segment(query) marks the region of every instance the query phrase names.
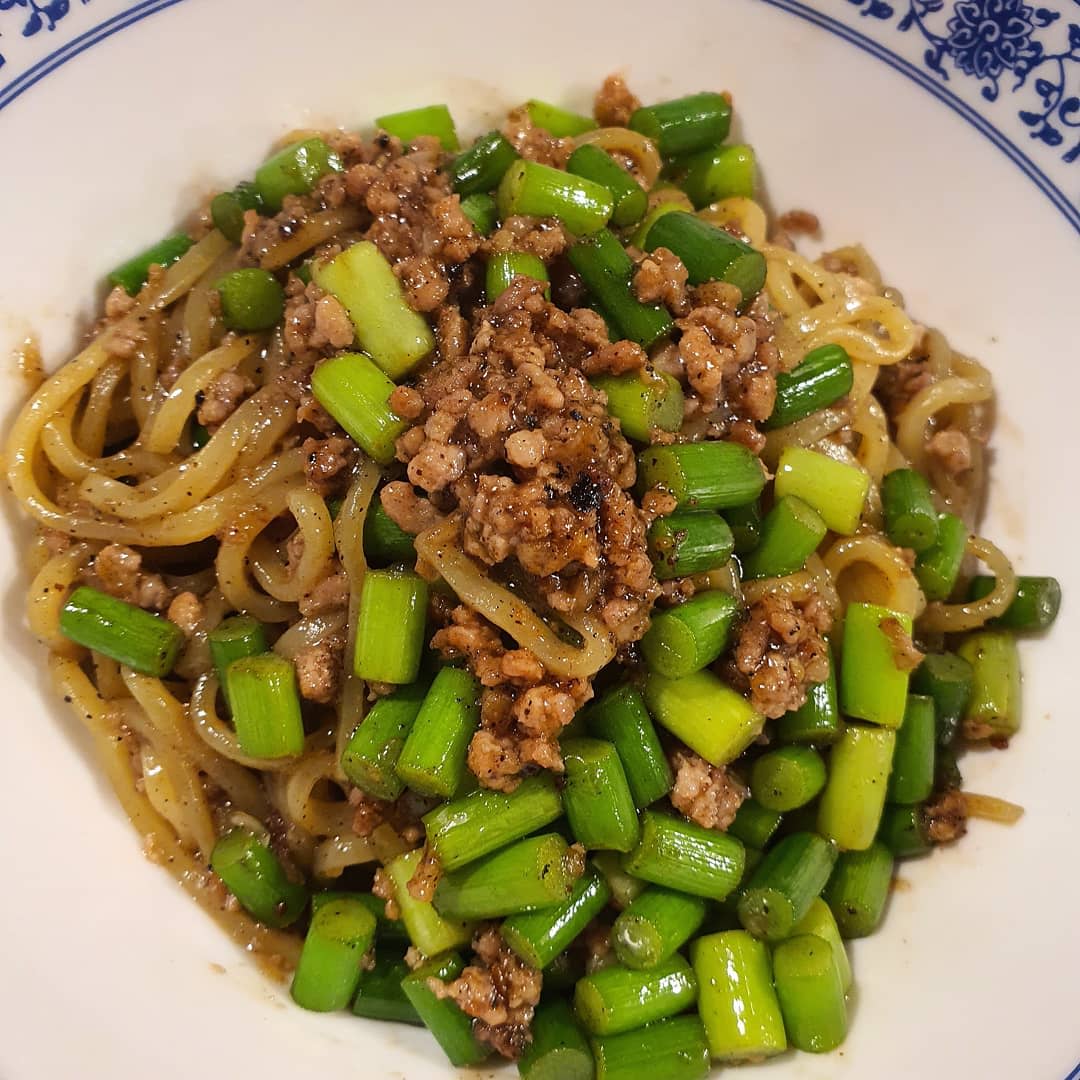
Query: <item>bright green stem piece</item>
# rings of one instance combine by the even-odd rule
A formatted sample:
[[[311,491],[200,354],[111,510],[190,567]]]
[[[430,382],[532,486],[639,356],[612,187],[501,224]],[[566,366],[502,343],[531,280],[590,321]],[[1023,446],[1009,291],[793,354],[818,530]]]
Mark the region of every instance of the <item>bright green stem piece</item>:
[[[846,607],[840,680],[840,710],[846,715],[895,729],[902,723],[906,707],[910,671],[898,664],[898,638],[912,633],[911,616],[877,605],[864,603],[852,603]]]
[[[775,480],[775,492],[778,499],[787,496],[796,496],[816,510],[829,529],[844,535],[852,535],[859,526],[870,485],[870,476],[859,467],[835,460],[824,454],[797,446],[788,446],[781,453]]]
[[[616,965],[605,968],[580,980],[575,990],[574,1003],[576,1013],[586,1030],[595,1035],[612,1035],[632,1030],[650,1022],[667,1018],[683,1011],[697,1000],[697,980],[691,967],[681,956],[676,956],[645,972]]]
[[[453,801],[434,808],[423,817],[427,840],[445,872],[453,871],[548,825],[562,815],[562,801],[552,775],[547,773],[524,779],[514,791],[507,793],[481,788]]]
[[[624,910],[648,887],[648,883],[643,879],[632,875],[624,869],[620,855],[614,852],[599,852],[592,855],[591,862],[602,875],[611,890],[613,906],[620,910]]]
[[[268,926],[280,929],[293,923],[307,906],[308,892],[304,885],[291,880],[278,859],[265,842],[246,829],[235,828],[217,841],[211,854],[210,866],[237,900],[254,918]]]
[[[611,222],[615,227],[624,227],[633,225],[640,221],[648,206],[648,197],[639,183],[607,153],[598,146],[586,144],[577,148],[567,161],[567,171],[603,185],[611,193],[614,205]]]
[[[563,801],[572,834],[587,850],[597,849],[627,852],[636,844],[639,833],[635,803],[614,743],[592,738],[563,739],[561,746],[566,772]]]
[[[233,244],[239,244],[242,239],[245,213],[250,210],[260,211],[264,209],[261,197],[253,183],[241,182],[234,189],[220,193],[213,198],[210,205],[211,217],[216,228]]]
[[[773,985],[769,951],[766,945],[742,930],[730,930],[697,938],[691,945],[690,955],[700,988],[698,1009],[704,1024],[712,1060],[727,1063],[762,1059],[781,1053],[788,1047],[780,1007]]]
[[[914,693],[930,697],[934,704],[938,744],[943,746],[952,743],[959,729],[971,692],[973,677],[971,665],[954,653],[945,652],[926,655],[911,677],[911,689]]]
[[[830,649],[829,664],[829,675],[824,682],[808,686],[806,700],[802,706],[778,719],[773,730],[778,741],[786,743],[805,743],[819,745],[827,745],[836,741],[842,732],[839,712],[835,662]]]
[[[382,945],[377,949],[376,962],[373,970],[364,972],[352,1006],[354,1015],[369,1019],[417,1025],[422,1024],[420,1017],[406,995],[402,987],[403,980],[410,975],[411,970],[400,955],[384,956]]]
[[[348,247],[329,261],[316,261],[313,270],[314,282],[338,299],[346,309],[353,323],[359,345],[392,380],[400,380],[434,349],[434,336],[425,318],[409,306],[403,289],[390,264],[373,242],[362,241]]]
[[[657,578],[663,581],[692,575],[721,567],[729,560],[735,546],[733,532],[726,520],[718,514],[710,511],[677,511],[653,522],[648,531],[648,548]]]
[[[707,829],[693,823],[647,809],[642,815],[640,840],[635,849],[623,858],[623,868],[636,877],[693,895],[722,901],[731,893],[742,878],[745,864],[745,850],[739,841],[721,832]]]
[[[426,956],[435,956],[446,951],[467,944],[471,939],[474,924],[468,921],[443,918],[431,902],[418,900],[412,896],[407,887],[423,856],[422,848],[395,857],[384,867],[393,887],[394,898],[400,910],[400,917],[414,946]]]
[[[665,214],[655,219],[644,239],[645,249],[651,252],[662,246],[677,255],[687,269],[691,285],[697,285],[716,280],[732,284],[741,290],[744,305],[760,292],[765,283],[766,265],[764,256],[750,245],[702,219],[684,211]]]
[[[619,375],[596,376],[591,380],[594,386],[605,393],[609,413],[618,419],[623,433],[629,438],[642,443],[650,442],[656,430],[675,432],[682,426],[684,399],[681,385],[673,376],[645,367],[637,371]]]
[[[430,960],[405,977],[402,982],[402,990],[423,1023],[435,1038],[453,1066],[462,1068],[480,1064],[490,1056],[491,1048],[477,1039],[473,1031],[473,1019],[463,1012],[451,998],[437,996],[430,986],[429,979],[436,979],[447,984],[457,978],[465,967],[459,954],[451,953]]]
[[[624,685],[606,693],[586,713],[586,725],[590,734],[613,743],[617,750],[636,806],[641,809],[667,794],[672,785],[672,772],[640,692],[635,686]]]
[[[748,198],[753,196],[756,166],[754,150],[747,144],[731,144],[703,151],[686,160],[686,174],[681,185],[696,207],[701,208],[725,198],[739,196]]]
[[[763,426],[770,430],[787,426],[832,405],[850,392],[853,384],[853,367],[847,352],[839,345],[827,344],[814,349],[791,371],[776,374],[776,398],[773,412]]]
[[[485,285],[488,304],[493,303],[510,285],[516,277],[521,276],[545,283],[549,281],[547,269],[542,260],[534,254],[523,252],[499,252],[491,255],[487,263]],[[550,300],[550,288],[546,288],[545,295]]]
[[[489,236],[494,230],[498,220],[498,213],[494,196],[484,192],[477,192],[461,199],[460,205],[462,212],[469,220],[478,233],[483,236]]]
[[[393,570],[373,571],[365,574],[361,592],[355,644],[354,671],[357,676],[366,680],[405,685],[416,680],[424,647],[428,600],[427,582],[414,572]]]
[[[518,1061],[518,1072],[522,1080],[594,1080],[594,1067],[592,1054],[587,1040],[580,1028],[569,1004],[562,999],[542,1003],[535,1013],[531,1026],[532,1040]]]
[[[921,473],[909,468],[901,468],[884,475],[881,486],[881,495],[886,531],[891,541],[898,546],[908,548],[920,553],[932,548],[938,539],[938,517],[929,483]]]
[[[73,591],[61,610],[59,618],[60,630],[68,639],[142,673],[160,677],[168,674],[175,664],[184,642],[183,630],[171,621],[90,587],[80,586]]]
[[[654,142],[664,157],[680,157],[722,143],[729,133],[731,121],[731,104],[723,95],[712,92],[702,92],[677,99],[639,108],[631,116],[628,126]]]
[[[237,615],[225,619],[207,634],[207,642],[221,689],[228,703],[226,671],[234,660],[266,653],[268,648],[264,625],[250,616]]]
[[[110,284],[122,286],[129,295],[135,296],[146,283],[151,265],[156,265],[165,268],[173,264],[188,251],[194,242],[187,234],[176,234],[163,240],[120,265],[107,275]]]
[[[865,850],[846,852],[840,855],[824,893],[824,898],[831,910],[844,939],[867,936],[875,930],[880,923],[889,894],[894,862],[892,854],[882,843],[874,843]]]
[[[402,144],[407,146],[422,136],[432,136],[438,138],[444,151],[454,153],[460,148],[453,119],[446,104],[435,104],[377,117],[375,122],[378,128],[401,140]]]
[[[807,804],[819,794],[826,784],[826,767],[821,755],[811,747],[792,745],[767,752],[755,760],[750,773],[750,786],[753,797],[765,808],[783,813]]]
[[[218,294],[223,324],[229,329],[238,332],[251,332],[269,329],[282,320],[285,298],[284,290],[273,274],[266,270],[248,267],[231,271],[216,280],[213,287]]]
[[[562,903],[536,911],[513,914],[504,921],[500,931],[505,941],[521,959],[534,968],[544,970],[575,941],[593,919],[597,917],[611,899],[611,891],[603,876],[590,869],[577,879],[569,897]]]
[[[742,609],[733,596],[718,590],[700,593],[680,604],[654,613],[650,627],[641,641],[642,652],[650,669],[670,678],[678,679],[701,670],[714,662],[726,650],[733,629]]]
[[[976,739],[1013,736],[1019,729],[1021,720],[1021,680],[1018,650],[1014,636],[1006,631],[980,631],[967,637],[958,649],[958,655],[969,663],[972,669],[972,689],[964,714],[963,729],[966,736]]]
[[[564,138],[576,136],[595,129],[598,125],[592,118],[537,99],[530,99],[525,106],[528,117],[533,125],[543,129],[556,138]]]
[[[951,596],[957,584],[969,536],[968,528],[962,519],[956,515],[945,513],[938,520],[938,535],[935,543],[918,556],[913,570],[927,599],[931,601],[945,601]]]
[[[395,388],[394,384],[366,354],[345,352],[323,362],[314,370],[311,379],[312,393],[322,406],[376,463],[387,465],[394,457],[396,440],[409,426],[409,421],[400,417],[390,408],[389,399]]]
[[[348,780],[365,793],[377,799],[394,800],[404,791],[404,784],[396,773],[396,764],[423,701],[425,688],[420,682],[401,688],[377,700],[350,737],[342,753],[341,766]]]
[[[625,967],[644,970],[654,968],[670,959],[698,931],[705,917],[708,902],[702,898],[653,885],[635,899],[616,919],[611,934],[611,940],[619,960]]]
[[[759,459],[741,444],[715,441],[649,447],[638,455],[638,486],[643,493],[656,486],[674,496],[680,509],[722,509],[739,506],[753,501],[760,495],[765,483],[765,475]]]
[[[226,675],[227,697],[231,707],[233,723],[238,741],[245,754],[256,758],[273,759],[301,754],[304,750],[305,736],[294,665],[291,661],[272,653],[238,659],[229,665]]]
[[[292,144],[282,149],[262,164],[256,172],[254,184],[260,198],[267,208],[275,212],[281,209],[285,197],[289,195],[303,195],[311,192],[319,179],[328,172],[342,170],[341,160],[320,137],[312,137]]]
[[[751,849],[763,850],[780,825],[782,815],[778,811],[767,809],[751,797],[743,801],[727,830],[728,834],[741,841]]]
[[[528,215],[538,217],[556,217],[574,235],[587,236],[603,228],[611,217],[615,205],[610,191],[603,185],[549,166],[519,159],[511,164],[501,180],[496,197],[500,218],[504,220],[513,215]]]
[[[774,982],[789,1042],[798,1049],[814,1053],[824,1053],[834,1049],[843,1042],[847,1032],[847,1012],[844,989],[830,942],[809,934],[792,937],[776,946],[773,955]]]
[[[773,942],[784,939],[791,933],[794,926],[805,914],[828,880],[837,856],[836,847],[814,833],[800,832],[785,837],[768,850],[741,891],[738,903],[738,914],[743,927],[756,937]]]
[[[645,700],[651,714],[657,723],[676,736],[713,765],[724,765],[738,757],[760,733],[765,720],[745,698],[710,671],[705,669],[676,680],[652,671],[646,677],[644,685]]]
[[[864,850],[872,843],[879,825],[884,805],[896,738],[893,730],[851,723],[831,751],[828,781],[820,799],[818,813],[818,829],[822,836],[835,842],[843,850]]]
[[[819,897],[812,902],[807,912],[794,928],[793,935],[811,934],[829,943],[833,949],[833,960],[839,976],[843,991],[846,995],[853,983],[853,975],[850,961],[834,916],[826,901]]]
[[[467,919],[499,918],[519,912],[532,911],[562,904],[569,898],[575,879],[575,859],[563,837],[555,832],[522,840],[442,877],[437,887],[434,902],[437,910],[446,918]]]
[[[1056,620],[1061,605],[1061,588],[1059,582],[1052,577],[1019,576],[1016,580],[1016,595],[1003,614],[991,620],[988,625],[995,628],[1008,629],[1017,632],[1035,632],[1047,630]],[[970,582],[969,599],[978,600],[989,594],[996,585],[996,579],[989,576],[977,576]]]
[[[363,537],[364,556],[370,565],[383,566],[394,564],[403,564],[408,567],[414,566],[416,557],[413,536],[400,528],[389,516],[383,506],[380,497],[376,497],[370,506],[364,522]]]
[[[351,1002],[359,984],[362,972],[361,962],[375,940],[376,919],[367,907],[357,899],[343,895],[328,898],[313,913],[291,986],[291,996],[298,1005],[311,1011],[328,1012],[346,1008]]]
[[[798,497],[789,496],[778,499],[761,524],[759,545],[742,559],[744,577],[754,579],[786,576],[802,569],[809,557],[817,550],[828,530],[825,521],[811,506]]]
[[[480,687],[474,677],[463,669],[445,667],[440,669],[423,702],[396,766],[399,777],[413,790],[420,794],[449,799],[456,793],[464,777],[468,746],[478,724]]]
[[[601,229],[593,235],[574,244],[568,254],[569,261],[597,303],[606,321],[618,331],[618,337],[633,341],[647,349],[674,330],[674,322],[669,312],[662,305],[647,305],[638,300],[631,283],[637,268],[621,243],[610,230]]]
[[[480,137],[454,160],[449,168],[452,187],[462,198],[463,209],[466,198],[475,194],[491,192],[497,187],[506,171],[519,156],[507,139],[499,131],[492,131]]]
[[[696,1016],[680,1016],[656,1022],[636,1030],[613,1036],[593,1037],[591,1044],[596,1066],[596,1080],[640,1080],[645,1062],[650,1080],[706,1080],[710,1070],[709,1050],[703,1025]]]
[[[888,800],[895,803],[910,804],[922,802],[930,796],[933,786],[935,766],[935,717],[934,704],[931,698],[913,694],[909,696],[903,722],[896,734],[896,742],[887,794]]]

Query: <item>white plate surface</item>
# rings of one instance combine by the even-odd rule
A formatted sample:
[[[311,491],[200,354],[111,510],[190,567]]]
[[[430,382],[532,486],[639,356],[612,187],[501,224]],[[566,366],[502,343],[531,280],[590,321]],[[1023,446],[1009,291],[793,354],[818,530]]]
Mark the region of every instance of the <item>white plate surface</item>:
[[[549,0],[542,6],[476,2],[382,5],[343,0],[161,0],[16,3],[0,4],[0,357],[31,331],[44,342],[49,366],[59,364],[97,304],[102,273],[173,225],[203,191],[249,174],[273,139],[294,126],[367,125],[373,115],[437,99],[450,102],[463,132],[484,130],[507,105],[534,95],[583,107],[605,73],[620,68],[646,99],[709,87],[732,89],[744,136],[756,147],[775,208],[810,207],[824,219],[828,244],[863,240],[915,314],[991,365],[1002,398],[988,532],[1028,571],[1057,574],[1066,592],[1064,611],[1051,638],[1024,644],[1025,727],[1008,752],[971,755],[964,766],[968,786],[1024,803],[1028,814],[1014,830],[976,824],[962,844],[904,868],[882,932],[854,948],[859,995],[848,1043],[827,1058],[788,1055],[749,1074],[776,1078],[958,1078],[1064,1080],[1080,1059],[1080,959],[1077,782],[1080,736],[1073,699],[1080,571],[1076,560],[1080,293],[1080,160],[1067,160],[1080,114],[1064,107],[1080,73],[1077,0],[1047,0],[1050,22],[1017,0],[950,1],[937,15],[915,0],[917,19],[901,30],[909,1],[668,0],[667,4]],[[432,1078],[452,1075],[422,1032],[297,1011],[171,882],[148,861],[92,765],[75,723],[49,695],[40,651],[25,631],[19,545],[25,534],[7,504],[2,544],[4,748],[0,758],[0,923],[0,1078],[186,1079],[199,1072],[283,1080],[330,1071],[337,1076]],[[0,386],[0,415],[10,416],[19,392],[13,375]],[[1038,77],[1054,93],[1062,92],[1041,121]]]

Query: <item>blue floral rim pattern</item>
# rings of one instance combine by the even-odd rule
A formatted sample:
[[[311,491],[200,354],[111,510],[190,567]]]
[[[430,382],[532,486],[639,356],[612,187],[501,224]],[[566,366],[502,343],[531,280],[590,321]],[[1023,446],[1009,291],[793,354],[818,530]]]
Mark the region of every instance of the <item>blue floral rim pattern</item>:
[[[1080,234],[1080,200],[1070,199],[1030,157],[969,102],[942,85],[950,80],[944,57],[951,56],[958,72],[969,73],[983,82],[981,98],[989,103],[997,100],[1001,76],[1007,67],[1017,73],[1022,85],[1038,57],[1050,58],[1061,70],[1061,82],[1055,91],[1046,80],[1036,79],[1036,91],[1060,101],[1050,112],[1055,117],[1064,109],[1063,126],[1080,129],[1080,98],[1064,97],[1067,76],[1072,75],[1071,60],[1076,59],[1076,74],[1080,74],[1080,24],[1067,24],[1068,39],[1075,42],[1074,55],[1049,55],[1024,32],[1024,12],[1035,12],[1017,0],[954,0],[953,11],[966,10],[948,21],[950,37],[938,37],[922,56],[926,71],[869,36],[798,0],[763,0],[849,42],[925,89],[997,146],[1056,206],[1075,230]],[[940,11],[946,0],[909,0],[910,8],[895,29],[908,33],[916,24],[927,39],[931,32],[919,19],[929,10]],[[848,0],[873,20],[891,19],[896,12],[885,0]],[[997,37],[978,21],[977,14],[999,14],[1006,24],[1003,30],[997,22]],[[1064,153],[1063,160],[1070,165],[1080,161],[1080,141]],[[1059,21],[1059,13],[1039,8],[1041,24],[1049,26]],[[1062,144],[1064,139],[1047,136],[1035,141],[1048,146]],[[1018,114],[1025,126],[1033,126],[1026,109]],[[1044,126],[1052,122],[1040,115],[1039,123]],[[1080,16],[1080,0],[1074,1]]]

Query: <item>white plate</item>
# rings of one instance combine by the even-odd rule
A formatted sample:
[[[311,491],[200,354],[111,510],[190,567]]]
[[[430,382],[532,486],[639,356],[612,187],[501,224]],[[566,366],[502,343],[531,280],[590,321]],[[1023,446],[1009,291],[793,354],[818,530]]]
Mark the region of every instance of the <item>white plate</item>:
[[[973,754],[964,766],[969,786],[1024,803],[1028,814],[1013,830],[975,824],[961,845],[904,868],[882,932],[854,948],[859,995],[849,1042],[828,1058],[789,1055],[767,1066],[770,1077],[1064,1079],[1080,1057],[1080,1008],[1076,778],[1080,735],[1072,700],[1077,634],[1076,492],[1080,243],[1077,86],[1080,58],[1077,0],[1047,0],[1039,11],[1016,0],[950,0],[935,14],[920,0],[907,30],[908,0],[821,0],[811,8],[789,0],[497,3],[362,5],[352,0],[154,0],[8,1],[0,9],[0,356],[33,331],[56,366],[101,297],[96,284],[108,268],[172,226],[203,190],[249,174],[273,138],[295,126],[367,124],[376,113],[446,99],[465,130],[480,130],[507,104],[535,95],[582,106],[605,73],[622,67],[645,98],[710,87],[732,89],[744,133],[756,146],[773,205],[817,210],[833,243],[863,240],[917,315],[990,364],[1002,395],[989,529],[1027,570],[1060,577],[1067,603],[1051,639],[1024,645],[1026,724],[1008,753]],[[160,871],[141,858],[136,840],[89,761],[75,723],[47,694],[40,652],[25,632],[17,526],[5,505],[3,633],[6,711],[0,781],[3,856],[0,1074],[7,1080],[213,1074],[287,1080],[328,1069],[345,1076],[426,1078],[450,1075],[432,1041],[420,1032],[297,1011]],[[13,411],[18,387],[11,377],[2,386],[4,416]]]

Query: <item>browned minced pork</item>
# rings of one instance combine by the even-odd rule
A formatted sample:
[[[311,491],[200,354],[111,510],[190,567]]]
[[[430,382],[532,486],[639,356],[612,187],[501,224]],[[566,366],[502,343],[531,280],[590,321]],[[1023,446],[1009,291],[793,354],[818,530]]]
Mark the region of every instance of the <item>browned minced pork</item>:
[[[621,76],[612,74],[605,79],[594,99],[594,116],[599,126],[626,126],[632,114],[642,103],[629,89]]]
[[[814,213],[801,209],[794,209],[781,214],[777,221],[779,228],[788,233],[814,235],[819,233],[821,229],[820,221]]]
[[[933,844],[949,843],[963,836],[967,830],[967,805],[962,792],[953,790],[942,793],[924,806],[923,812],[929,838]]]
[[[430,367],[415,384],[425,408],[397,443],[397,457],[406,464],[407,481],[388,484],[381,495],[389,516],[414,532],[447,512],[460,514],[462,547],[498,579],[510,571],[524,578],[527,597],[561,614],[595,610],[620,645],[639,639],[658,591],[646,549],[647,518],[629,494],[636,474],[633,451],[606,410],[605,397],[590,385],[584,374],[596,356],[600,367],[631,370],[646,359],[635,347],[612,349],[602,321],[590,310],[563,311],[543,298],[543,284],[518,277],[492,306],[479,310],[463,343],[459,327],[452,335],[468,352]],[[435,640],[446,656],[465,656],[483,681],[482,725],[470,753],[470,764],[486,785],[510,789],[524,768],[561,768],[556,735],[592,693],[587,680],[553,680],[534,659],[503,646],[497,632],[463,610]],[[426,507],[415,488],[428,494]]]
[[[351,441],[341,436],[331,436],[324,439],[306,439],[301,448],[306,457],[305,472],[308,485],[316,492],[324,497],[338,491],[348,479],[348,472],[355,458],[355,447]]]
[[[142,571],[142,555],[128,546],[117,544],[110,544],[103,548],[94,559],[92,573],[100,587],[111,595],[140,607],[160,611],[167,608],[172,598],[172,592],[159,574]]]
[[[710,829],[726,830],[733,820],[740,806],[748,795],[746,787],[723,766],[714,766],[687,748],[678,748],[669,756],[676,776],[670,797],[673,806],[691,821]]]
[[[574,141],[570,138],[556,138],[544,129],[534,126],[525,105],[510,112],[503,125],[502,132],[523,158],[543,164],[558,167],[563,167],[574,149]]]
[[[946,428],[936,432],[927,442],[926,450],[941,466],[948,476],[958,476],[972,467],[972,450],[970,437],[962,431],[954,428]]]
[[[892,365],[881,365],[874,387],[874,393],[881,403],[889,419],[895,424],[903,410],[918,393],[933,383],[933,377],[927,358],[917,356]]]
[[[389,824],[407,845],[414,846],[424,837],[424,830],[420,818],[435,804],[432,800],[407,790],[394,801],[380,800],[368,795],[356,787],[348,792],[348,802],[354,808],[353,831],[360,836],[367,837],[383,823]]]
[[[832,619],[827,604],[817,593],[804,600],[795,602],[781,595],[767,595],[750,607],[736,642],[733,662],[727,666],[733,683],[748,690],[754,708],[768,718],[775,719],[805,703],[807,686],[826,680],[829,671],[828,650],[823,636],[831,629]]]
[[[433,899],[436,888],[442,874],[441,866],[433,849],[429,846],[425,846],[422,856],[413,874],[407,884],[408,893],[415,899],[422,902],[429,902]]]
[[[294,657],[294,662],[299,692],[304,699],[327,705],[336,698],[341,682],[345,641],[342,636],[336,636],[299,650]]]
[[[586,928],[579,939],[585,951],[585,968],[586,974],[591,974],[611,965],[615,960],[614,950],[611,941],[611,927],[599,919],[594,919]]]
[[[300,615],[305,616],[347,606],[349,599],[349,586],[347,576],[342,572],[335,572],[320,581],[306,596],[302,597],[299,603]]]
[[[255,389],[255,385],[250,378],[236,371],[230,370],[221,373],[207,388],[197,411],[197,421],[207,427],[213,427],[221,424],[234,412],[243,399]]]
[[[475,1019],[473,1030],[477,1038],[491,1046],[501,1055],[512,1060],[517,1059],[531,1042],[530,1027],[542,986],[542,973],[524,963],[505,943],[495,924],[488,924],[478,931],[473,941],[476,962],[466,967],[458,978],[447,984],[435,978],[428,979],[429,988],[440,998],[450,998],[468,1015]]]
[[[889,641],[893,654],[892,658],[895,666],[898,670],[905,672],[911,672],[922,662],[924,655],[914,644],[911,637],[901,624],[898,619],[890,617],[882,620],[879,624],[879,628]]]
[[[400,918],[400,908],[397,902],[392,881],[384,868],[380,866],[376,869],[372,885],[372,894],[384,900],[385,906],[385,914],[388,919],[395,920]]]
[[[179,593],[170,603],[167,612],[167,618],[181,628],[186,636],[191,637],[201,628],[201,622],[204,614],[202,605],[197,595],[189,591]]]

